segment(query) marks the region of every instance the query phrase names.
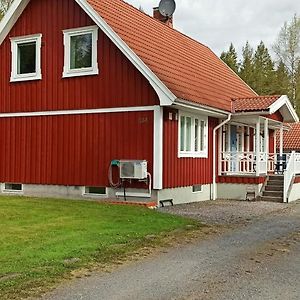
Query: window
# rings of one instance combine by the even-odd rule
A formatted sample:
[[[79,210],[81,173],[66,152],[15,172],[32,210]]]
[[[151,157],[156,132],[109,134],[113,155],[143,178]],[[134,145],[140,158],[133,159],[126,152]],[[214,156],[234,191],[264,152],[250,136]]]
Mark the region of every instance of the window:
[[[98,32],[98,26],[90,26],[92,27],[78,28],[80,29],[65,30],[64,33],[65,59],[64,66],[63,77],[69,77],[78,76],[93,75],[98,74],[97,50]]]
[[[12,64],[11,81],[13,82],[33,80],[39,80],[42,78],[41,73],[41,42],[42,34],[27,36],[23,37],[11,38]]]
[[[8,183],[4,183],[3,188],[3,192],[21,192],[23,191],[23,187],[22,184]]]
[[[181,114],[179,120],[180,120],[179,131],[179,157],[207,157],[208,145],[208,130],[207,126],[208,118],[204,116],[195,116],[187,114]]]
[[[198,193],[203,192],[203,186],[201,185],[195,185],[191,188],[193,188],[193,193]]]
[[[85,187],[84,192],[85,195],[93,195],[106,196],[107,194],[107,192],[106,187]]]

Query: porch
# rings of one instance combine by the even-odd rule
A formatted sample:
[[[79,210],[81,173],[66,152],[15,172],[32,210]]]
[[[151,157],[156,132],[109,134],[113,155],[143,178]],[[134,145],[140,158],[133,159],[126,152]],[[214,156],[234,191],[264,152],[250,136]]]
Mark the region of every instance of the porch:
[[[289,153],[283,153],[283,132],[285,128],[282,122],[258,116],[252,117],[235,118],[229,123],[223,126],[219,136],[219,166],[218,170],[219,176],[247,175],[260,176],[270,174],[283,174],[291,154]],[[277,153],[276,131],[280,131],[280,149]]]
[[[290,193],[292,189],[296,175],[300,173],[300,153],[293,152],[287,153],[283,153],[283,131],[289,129],[282,122],[275,120],[259,116],[245,116],[243,117],[233,118],[230,123],[223,126],[219,132],[219,149],[218,172],[219,176],[244,176],[258,178],[262,176],[268,178],[273,175],[283,175],[284,186],[283,187],[283,202],[288,202]],[[279,137],[278,144],[275,136]],[[264,192],[261,189],[260,193]]]

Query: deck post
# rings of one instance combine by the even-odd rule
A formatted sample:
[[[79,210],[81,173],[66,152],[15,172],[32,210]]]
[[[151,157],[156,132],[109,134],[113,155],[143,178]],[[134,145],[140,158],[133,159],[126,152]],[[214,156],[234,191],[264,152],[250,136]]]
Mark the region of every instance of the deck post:
[[[280,154],[279,152],[281,158],[283,155],[283,124],[281,124],[280,127]]]
[[[256,130],[255,134],[256,140],[256,176],[259,176],[260,174],[260,117],[258,117],[256,124]]]
[[[268,124],[268,120],[269,119],[265,118],[264,123],[264,146],[266,165],[266,174],[268,173],[268,169],[269,153],[269,133]]]

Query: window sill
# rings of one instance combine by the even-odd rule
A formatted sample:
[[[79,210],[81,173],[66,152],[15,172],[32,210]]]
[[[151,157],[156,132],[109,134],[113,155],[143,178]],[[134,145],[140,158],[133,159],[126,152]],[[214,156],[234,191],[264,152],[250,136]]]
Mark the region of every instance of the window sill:
[[[35,76],[31,76],[17,77],[11,77],[10,80],[11,83],[16,82],[32,81],[38,80],[42,80],[42,75],[33,75]]]
[[[95,75],[99,75],[99,71],[97,68],[96,70],[82,71],[73,71],[63,72],[62,78],[68,78],[77,77],[88,76]]]
[[[23,193],[23,189],[22,191],[12,190],[2,190],[2,193],[5,194],[10,194],[23,195],[24,191]]]
[[[208,158],[208,154],[206,153],[179,153],[178,156],[178,158],[206,158],[206,159]]]

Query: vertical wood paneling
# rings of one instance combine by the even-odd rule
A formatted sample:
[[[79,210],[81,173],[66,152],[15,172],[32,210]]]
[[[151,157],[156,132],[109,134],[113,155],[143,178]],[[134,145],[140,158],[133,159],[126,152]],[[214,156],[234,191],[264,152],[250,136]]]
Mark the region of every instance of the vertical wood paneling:
[[[178,121],[173,118],[173,120],[169,120],[168,115],[169,111],[165,110],[164,117],[164,139],[163,180],[163,188],[170,188],[191,186],[197,184],[208,184],[212,183],[213,149],[212,150],[213,136],[213,128],[218,125],[218,120],[213,118],[209,118],[209,143],[208,158],[178,158]],[[176,115],[176,110],[172,112]]]
[[[112,159],[146,159],[149,164],[149,172],[153,173],[153,112],[130,112],[124,113],[65,116],[14,118],[0,118],[0,127],[5,143],[0,143],[0,154],[3,159],[0,165],[0,182],[10,182],[30,184],[97,186],[108,186],[108,167]]]
[[[0,112],[7,112],[51,110],[77,109],[125,106],[141,106],[158,104],[157,95],[149,83],[141,74],[107,37],[99,29],[98,52],[99,75],[62,79],[64,53],[63,42],[63,30],[93,25],[92,21],[73,0],[31,0],[27,7],[3,43],[0,47]],[[10,37],[21,36],[42,33],[42,80],[28,82],[10,83],[11,66]]]

